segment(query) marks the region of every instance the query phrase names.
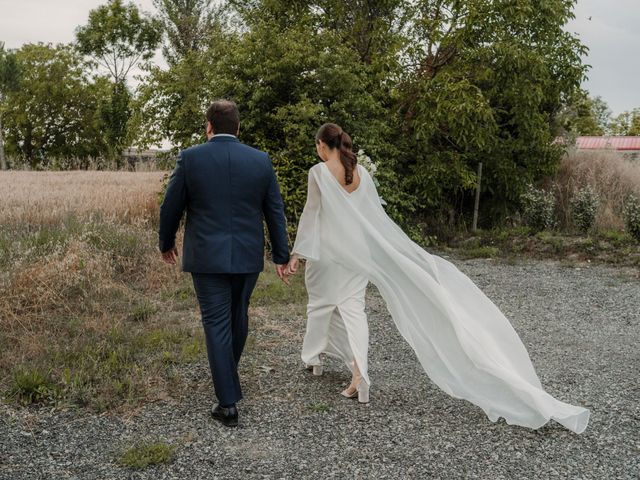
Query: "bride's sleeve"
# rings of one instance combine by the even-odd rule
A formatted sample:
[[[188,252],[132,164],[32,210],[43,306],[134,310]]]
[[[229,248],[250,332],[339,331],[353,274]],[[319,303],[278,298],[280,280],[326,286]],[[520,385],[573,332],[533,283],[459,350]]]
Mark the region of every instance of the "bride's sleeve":
[[[321,193],[313,169],[309,170],[307,200],[302,214],[299,220],[295,243],[293,249],[293,254],[297,254],[300,257],[312,261],[319,261],[320,231],[320,221]]]

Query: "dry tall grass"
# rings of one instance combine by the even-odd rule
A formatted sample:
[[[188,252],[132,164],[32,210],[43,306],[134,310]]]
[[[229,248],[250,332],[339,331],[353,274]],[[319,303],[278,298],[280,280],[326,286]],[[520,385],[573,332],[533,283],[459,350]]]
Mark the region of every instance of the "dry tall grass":
[[[167,365],[200,357],[202,342],[189,278],[159,261],[156,230],[161,173],[94,172],[0,172],[0,394],[23,401],[63,402],[90,406],[99,410],[129,403],[136,403],[150,396],[165,395],[167,391]]]
[[[602,151],[592,152],[577,151],[572,150],[563,158],[554,182],[562,226],[566,227],[571,225],[571,215],[570,200],[579,188],[590,185],[599,196],[601,201],[596,220],[596,228],[621,230],[624,225],[622,211],[625,198],[628,194],[633,193],[640,196],[640,162],[628,160],[613,152],[606,152]]]
[[[158,193],[161,189],[162,172],[93,172],[0,172],[0,397],[21,401],[79,405],[101,410],[134,406],[151,399],[180,396],[189,380],[175,374],[175,365],[206,359],[203,336],[190,277],[162,263],[157,250]],[[301,275],[296,281],[295,295],[281,285],[272,271],[261,277],[254,296],[254,313],[261,329],[277,328],[277,322],[270,322],[269,314],[291,301],[304,312],[304,289]],[[209,389],[207,374],[198,383]]]
[[[84,218],[93,213],[98,213],[105,218],[121,221],[152,218],[157,214],[158,204],[156,195],[161,186],[162,172],[113,172],[89,171],[48,172],[6,171],[0,173],[0,224],[7,226],[13,224],[52,225],[69,215]]]

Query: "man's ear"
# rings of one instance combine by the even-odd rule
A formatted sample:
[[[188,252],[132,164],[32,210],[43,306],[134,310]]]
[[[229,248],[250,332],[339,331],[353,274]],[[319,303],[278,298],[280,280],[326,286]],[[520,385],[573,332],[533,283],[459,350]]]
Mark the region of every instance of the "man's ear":
[[[212,136],[214,135],[214,131],[212,125],[210,121],[207,121],[206,132],[207,136]]]
[[[236,133],[236,137],[238,137],[240,132],[240,124],[238,124],[238,127]]]

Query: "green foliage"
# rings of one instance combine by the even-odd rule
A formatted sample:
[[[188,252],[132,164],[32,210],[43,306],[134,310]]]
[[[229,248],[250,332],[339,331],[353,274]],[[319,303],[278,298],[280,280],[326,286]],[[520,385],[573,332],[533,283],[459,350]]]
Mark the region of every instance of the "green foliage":
[[[158,193],[157,196],[158,204],[160,204],[161,205],[164,200],[164,199],[171,175],[169,173],[165,173],[163,176],[161,183],[161,188]]]
[[[176,448],[175,446],[161,441],[139,441],[124,450],[120,455],[118,459],[118,463],[123,466],[134,469],[142,469],[152,465],[156,465],[169,463],[173,460]]]
[[[209,82],[208,78],[216,74],[216,62],[221,60],[215,49],[207,55],[196,52],[189,54],[168,70],[163,70],[158,67],[150,67],[146,80],[139,88],[132,106],[133,114],[130,123],[130,129],[135,136],[134,140],[138,145],[145,146],[161,142],[163,138],[169,139],[177,149],[182,149],[205,140],[205,120],[204,113],[209,103],[216,97],[222,95],[215,80]],[[194,83],[193,78],[200,78],[199,82]]]
[[[530,184],[521,196],[521,202],[523,206],[523,218],[526,224],[534,230],[537,231],[548,229],[553,227],[555,223],[555,199],[554,194],[541,189],[537,189]]]
[[[167,41],[163,47],[163,53],[165,58],[170,65],[174,65],[186,56],[192,52],[202,51],[210,34],[210,29],[220,22],[220,18],[225,13],[222,6],[214,7],[213,0],[153,0],[154,5],[158,11],[158,16],[163,28]]]
[[[471,238],[460,234],[447,245],[447,251],[464,258],[479,257],[490,257],[499,258],[510,264],[526,258],[551,258],[572,264],[584,262],[593,262],[632,266],[640,266],[640,244],[628,234],[617,231],[597,230],[587,237],[555,231],[539,231],[533,234],[529,227],[521,226],[517,227],[503,227],[476,231]]]
[[[12,382],[9,389],[9,395],[21,403],[25,404],[40,403],[48,403],[54,401],[57,396],[57,390],[49,375],[36,368],[28,368],[24,367],[16,370],[13,375]]]
[[[126,140],[128,124],[131,113],[130,105],[131,95],[124,81],[119,81],[111,86],[110,95],[103,102],[101,113],[101,119],[104,125],[104,135],[109,157],[116,160],[116,167],[120,169],[121,165],[120,154]]]
[[[158,20],[142,16],[137,6],[132,3],[124,4],[122,0],[109,0],[107,4],[90,11],[87,25],[79,27],[76,32],[78,50],[82,54],[92,56],[98,64],[107,69],[112,78],[114,84],[125,81],[130,70],[141,60],[149,60],[153,55],[162,35],[161,25]]]
[[[631,111],[625,111],[612,119],[610,125],[610,131],[611,135],[634,136],[640,135],[640,108],[636,108]]]
[[[122,0],[109,0],[109,2],[91,11],[87,25],[79,27],[76,32],[78,50],[81,54],[91,56],[96,63],[107,70],[112,80],[111,94],[104,97],[107,101],[102,109],[102,118],[105,128],[105,137],[108,147],[108,154],[110,158],[118,160],[117,167],[120,167],[120,154],[126,142],[127,127],[131,114],[130,105],[130,95],[126,82],[127,76],[133,67],[141,61],[150,60],[162,38],[162,27],[159,20],[142,16],[134,3],[124,4]]]
[[[5,96],[10,92],[16,91],[19,86],[19,71],[15,52],[5,50],[4,42],[0,42],[0,170],[7,170],[7,162],[5,157],[4,142],[3,119],[3,111]]]
[[[626,229],[629,234],[637,240],[640,241],[640,200],[634,195],[630,195],[625,202],[623,215],[625,220]]]
[[[15,52],[11,51],[5,49],[4,42],[0,42],[0,100],[2,100],[4,95],[11,91],[16,91],[19,87],[19,68]]]
[[[608,132],[611,115],[611,111],[605,101],[600,97],[591,98],[586,91],[579,89],[571,98],[567,103],[558,116],[557,120],[559,131],[558,133],[572,138],[576,136],[599,136],[604,135]]]
[[[495,223],[515,209],[526,185],[554,172],[562,150],[555,144],[551,124],[566,100],[579,86],[586,70],[580,59],[586,48],[563,28],[572,15],[573,1],[547,0],[543,2],[502,0],[496,1],[477,0],[468,2],[423,0],[417,3],[412,35],[415,40],[408,51],[414,67],[402,92],[402,110],[406,128],[414,138],[407,163],[407,189],[417,192],[420,203],[419,212],[426,215],[435,209],[467,214],[472,210],[475,181],[475,167],[479,161],[483,161],[482,207],[485,223]]]
[[[19,88],[7,92],[2,110],[7,152],[27,161],[32,168],[46,168],[54,165],[53,159],[87,159],[101,155],[106,148],[101,131],[100,109],[101,99],[108,95],[104,81],[90,82],[86,74],[86,67],[82,60],[70,47],[63,45],[26,44],[15,53],[19,76]]]
[[[492,258],[498,256],[500,252],[497,247],[489,246],[479,246],[466,249],[460,251],[461,255],[465,258]]]
[[[587,186],[580,188],[575,194],[571,200],[571,205],[572,219],[575,226],[580,230],[584,232],[587,232],[592,229],[595,224],[597,214],[600,201],[598,196],[593,190],[589,184]]]
[[[217,97],[233,98],[241,108],[241,137],[243,141],[269,152],[276,168],[287,207],[290,224],[294,226],[305,202],[307,170],[316,162],[314,136],[318,126],[327,121],[339,122],[352,135],[356,144],[376,156],[392,151],[391,128],[385,108],[389,99],[389,87],[380,85],[375,76],[381,67],[377,64],[362,64],[358,52],[341,43],[340,33],[334,30],[320,31],[319,26],[327,20],[323,15],[304,8],[291,9],[283,2],[270,2],[253,6],[238,6],[245,29],[238,31],[213,28],[206,52],[190,52],[167,71],[152,68],[148,84],[141,88],[137,111],[142,141],[150,143],[165,135],[177,145],[184,147],[203,139],[204,133],[202,113],[211,100]],[[391,193],[384,197],[390,200],[400,195]],[[392,158],[387,163],[387,173],[391,172]],[[192,84],[194,77],[203,79],[196,85]],[[152,123],[160,128],[150,128]]]
[[[389,214],[417,237],[427,231],[437,235],[439,223],[450,229],[467,224],[472,213],[478,163],[483,162],[480,226],[497,225],[517,208],[526,186],[554,173],[563,147],[553,141],[559,133],[598,132],[608,113],[604,102],[586,97],[579,87],[587,67],[580,62],[587,49],[563,27],[573,16],[574,0],[474,0],[463,2],[452,0],[381,0],[373,2],[254,0],[232,0],[219,7],[209,0],[154,0],[160,19],[145,18],[133,4],[112,0],[91,12],[88,23],[77,30],[77,48],[109,71],[112,83],[100,78],[68,89],[87,101],[87,109],[65,108],[64,116],[86,112],[83,123],[89,132],[99,131],[89,153],[76,145],[67,145],[67,155],[83,158],[104,154],[116,159],[123,145],[150,146],[169,140],[177,150],[205,140],[204,111],[214,98],[231,98],[241,107],[241,140],[270,153],[280,181],[290,225],[294,228],[305,202],[307,170],[317,161],[313,139],[318,126],[327,121],[339,123],[353,137],[356,150],[362,148],[379,165],[377,180]],[[26,156],[38,166],[49,153],[25,126],[14,138],[12,145],[31,145]],[[49,109],[43,96],[28,93],[16,111],[38,111],[41,118]],[[133,96],[123,80],[138,61],[147,72]],[[146,63],[164,33],[167,69]],[[40,75],[43,86],[52,83],[47,75]],[[60,113],[60,125],[70,122]],[[33,108],[24,109],[32,97]]]

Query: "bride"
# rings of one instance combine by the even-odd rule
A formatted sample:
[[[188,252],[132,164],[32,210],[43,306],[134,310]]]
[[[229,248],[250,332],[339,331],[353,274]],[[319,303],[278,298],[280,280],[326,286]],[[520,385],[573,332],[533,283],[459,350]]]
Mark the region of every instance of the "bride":
[[[321,194],[310,172],[307,201],[300,220],[292,257],[286,271],[290,274],[296,273],[299,257],[306,259],[305,279],[309,300],[307,307],[307,326],[301,356],[306,365],[312,368],[315,375],[322,375],[322,357],[327,354],[341,358],[352,371],[352,382],[341,394],[348,398],[358,397],[360,403],[368,403],[370,382],[367,371],[368,327],[365,309],[365,296],[368,280],[366,276],[348,269],[333,261],[327,248],[330,244],[331,226],[321,229],[317,224],[321,209]],[[328,123],[324,128],[328,135],[327,141],[317,140],[317,151],[320,158],[327,159],[324,164],[335,177],[343,180],[342,187],[349,196],[358,188],[361,181],[359,171],[356,167],[356,157],[352,150],[352,140],[346,132],[336,135],[338,126]],[[307,242],[318,242],[317,246],[308,245]],[[312,168],[321,168],[323,164],[319,164]]]
[[[356,163],[356,158],[344,142],[346,135],[338,125],[330,123],[321,126],[316,135],[317,152],[322,161],[310,169],[307,202],[300,220],[292,257],[284,273],[295,274],[300,258],[307,261],[305,277],[309,297],[307,330],[303,346],[303,361],[314,368],[314,373],[321,373],[321,354],[335,355],[343,359],[353,370],[352,384],[342,394],[368,401],[367,349],[368,333],[364,304],[364,292],[369,281],[378,288],[399,331],[415,352],[423,368],[434,383],[451,396],[469,401],[481,408],[492,422],[504,417],[507,423],[537,429],[553,419],[572,431],[582,433],[587,425],[590,413],[587,409],[561,402],[544,391],[522,342],[505,316],[473,282],[450,262],[419,247],[388,217],[382,207],[375,185],[366,169]]]

